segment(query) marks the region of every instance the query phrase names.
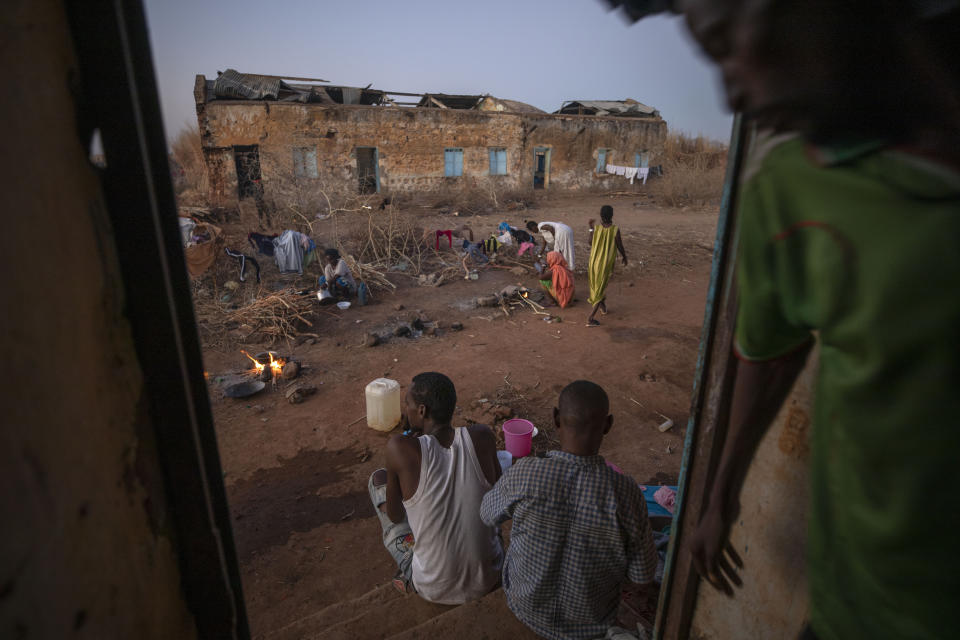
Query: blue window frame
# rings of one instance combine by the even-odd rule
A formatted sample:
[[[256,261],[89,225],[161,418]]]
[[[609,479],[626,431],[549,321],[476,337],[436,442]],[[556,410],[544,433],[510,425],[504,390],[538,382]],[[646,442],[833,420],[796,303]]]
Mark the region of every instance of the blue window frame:
[[[605,172],[606,168],[607,160],[607,155],[610,150],[605,148],[600,148],[598,151],[598,158],[597,162],[596,173],[601,173]]]
[[[318,178],[317,155],[317,151],[316,147],[295,147],[293,150],[293,155],[294,173],[296,177]]]
[[[507,175],[506,154],[506,148],[489,148],[489,175]]]
[[[635,167],[640,168],[647,168],[649,164],[649,152],[645,151],[640,152],[635,152]]]
[[[463,148],[444,148],[444,175],[447,177],[459,177],[463,175]]]

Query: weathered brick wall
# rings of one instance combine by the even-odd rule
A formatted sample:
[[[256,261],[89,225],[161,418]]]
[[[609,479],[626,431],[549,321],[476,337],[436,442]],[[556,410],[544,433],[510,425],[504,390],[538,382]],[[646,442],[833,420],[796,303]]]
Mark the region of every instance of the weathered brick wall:
[[[633,166],[635,152],[648,151],[654,166],[662,150],[667,124],[661,120],[624,119],[414,108],[378,107],[242,101],[215,101],[207,103],[198,102],[198,118],[214,196],[236,197],[236,172],[229,151],[235,145],[259,145],[265,196],[282,190],[301,189],[310,179],[293,177],[293,148],[300,147],[317,149],[318,178],[312,181],[333,192],[356,193],[358,189],[356,146],[369,146],[378,148],[381,193],[438,192],[467,185],[504,190],[532,189],[535,147],[550,148],[549,189],[571,190],[625,188],[625,178],[595,174],[598,148],[614,149],[607,161]],[[444,177],[444,148],[463,148],[463,178]],[[507,176],[489,176],[489,147],[507,148]]]

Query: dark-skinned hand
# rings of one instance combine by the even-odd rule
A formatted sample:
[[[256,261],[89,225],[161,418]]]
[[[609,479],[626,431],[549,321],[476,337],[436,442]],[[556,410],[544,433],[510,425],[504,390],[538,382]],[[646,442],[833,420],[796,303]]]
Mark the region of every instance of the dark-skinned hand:
[[[714,587],[731,598],[734,594],[734,586],[740,588],[743,584],[737,570],[743,570],[743,562],[729,541],[729,522],[733,520],[734,514],[729,518],[725,518],[721,508],[710,506],[694,532],[690,546],[693,562],[698,573]]]

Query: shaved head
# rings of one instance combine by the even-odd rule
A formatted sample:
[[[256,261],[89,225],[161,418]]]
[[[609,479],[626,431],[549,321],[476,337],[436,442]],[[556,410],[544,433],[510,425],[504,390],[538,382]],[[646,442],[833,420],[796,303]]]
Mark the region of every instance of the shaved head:
[[[609,399],[604,390],[598,384],[585,380],[577,380],[566,386],[561,392],[558,403],[558,418],[567,426],[578,431],[602,428],[609,413]]]

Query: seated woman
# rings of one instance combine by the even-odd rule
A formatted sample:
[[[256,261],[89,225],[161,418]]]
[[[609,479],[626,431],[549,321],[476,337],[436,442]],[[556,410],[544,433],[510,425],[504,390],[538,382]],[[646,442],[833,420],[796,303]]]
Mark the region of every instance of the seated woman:
[[[563,256],[557,251],[550,251],[546,257],[546,267],[540,272],[540,283],[542,287],[557,303],[561,308],[565,308],[572,300],[574,293],[574,283],[573,272],[569,269]]]
[[[337,298],[350,298],[357,290],[357,284],[351,273],[349,268],[336,249],[331,248],[324,252],[326,263],[324,267],[324,275],[319,278],[318,282],[320,290],[327,289]]]

